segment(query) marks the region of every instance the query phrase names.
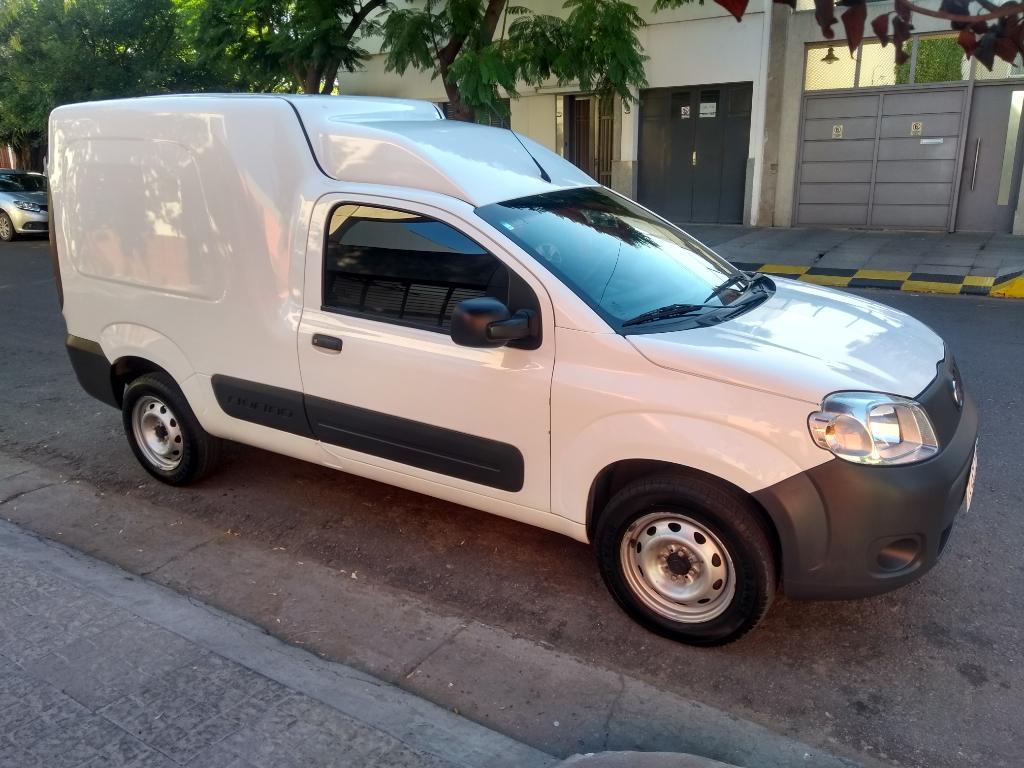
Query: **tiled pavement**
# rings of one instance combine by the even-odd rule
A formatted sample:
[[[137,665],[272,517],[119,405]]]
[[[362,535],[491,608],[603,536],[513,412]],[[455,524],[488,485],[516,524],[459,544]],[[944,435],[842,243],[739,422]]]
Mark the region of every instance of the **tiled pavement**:
[[[941,233],[828,229],[771,228],[711,225],[683,225],[686,229],[740,268],[759,270],[829,285],[857,287],[878,287],[908,290],[1024,297],[1024,236],[987,233]]]
[[[441,759],[417,753],[388,736],[136,617],[45,573],[9,563],[0,563],[0,582],[5,586],[0,606],[0,761],[2,768],[113,768],[121,766],[239,768],[323,765],[325,755],[345,756],[342,765],[448,767]]]
[[[205,617],[210,610],[114,568],[56,546],[45,544],[0,520],[0,768],[308,768],[356,766],[362,768],[472,768],[495,765],[542,768],[555,760],[421,701],[345,667],[314,659],[297,663],[332,667],[330,676],[320,673],[321,686],[335,679],[362,688],[353,698],[355,717],[142,618],[95,590],[95,577],[74,576],[84,567],[111,583],[134,582],[135,600],[152,606],[175,600]],[[231,619],[213,619],[227,643],[243,645],[249,632],[265,637],[250,625]],[[408,737],[398,738],[369,721],[389,707],[386,719]],[[45,565],[45,557],[60,557],[70,563],[62,574]],[[309,655],[286,647],[275,656],[287,668],[286,653]],[[193,628],[207,619],[187,619]],[[180,607],[169,612],[183,620]]]

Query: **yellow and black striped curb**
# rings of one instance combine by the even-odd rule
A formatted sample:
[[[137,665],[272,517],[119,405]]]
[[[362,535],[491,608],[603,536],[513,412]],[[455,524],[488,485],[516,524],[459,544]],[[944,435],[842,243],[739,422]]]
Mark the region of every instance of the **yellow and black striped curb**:
[[[739,269],[760,272],[827,286],[861,288],[884,288],[912,292],[926,292],[950,294],[963,294],[1013,298],[1024,298],[1024,270],[1018,270],[998,277],[974,275],[948,275],[920,272],[800,266],[771,263],[765,264],[731,262]]]

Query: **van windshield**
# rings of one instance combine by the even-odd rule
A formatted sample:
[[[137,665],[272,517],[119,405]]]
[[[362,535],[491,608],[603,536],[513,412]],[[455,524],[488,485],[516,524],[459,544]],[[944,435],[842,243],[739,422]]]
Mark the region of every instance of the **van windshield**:
[[[753,281],[690,236],[620,196],[602,188],[590,187],[544,193],[476,208],[477,215],[492,225],[544,265],[617,329],[628,330],[642,324],[660,327],[661,321],[715,312],[737,300]]]
[[[0,174],[0,191],[7,192],[41,192],[46,191],[46,177],[42,175],[24,174]]]

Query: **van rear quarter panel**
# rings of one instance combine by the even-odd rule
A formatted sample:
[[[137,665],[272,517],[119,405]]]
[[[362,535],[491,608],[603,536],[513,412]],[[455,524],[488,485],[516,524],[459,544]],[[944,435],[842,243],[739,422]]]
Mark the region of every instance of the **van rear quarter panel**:
[[[64,312],[70,334],[98,341],[111,362],[126,355],[142,356],[166,368],[182,385],[191,375],[219,373],[301,391],[296,351],[296,330],[301,310],[306,233],[314,199],[322,194],[327,183],[316,167],[297,118],[286,101],[274,99],[217,99],[189,96],[80,104],[59,108],[50,117],[50,177],[56,238],[65,299]],[[224,419],[209,396],[193,404],[204,426],[219,434],[215,423]]]

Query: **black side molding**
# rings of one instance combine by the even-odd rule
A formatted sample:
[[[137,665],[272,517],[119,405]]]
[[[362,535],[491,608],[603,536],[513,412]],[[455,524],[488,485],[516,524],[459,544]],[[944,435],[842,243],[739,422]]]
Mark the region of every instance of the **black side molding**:
[[[232,417],[422,469],[510,492],[521,491],[524,481],[524,459],[518,448],[509,444],[399,417],[242,379],[216,374],[211,378],[214,394],[222,410]]]
[[[111,365],[97,342],[69,334],[66,338],[66,347],[72,367],[81,386],[88,394],[104,403],[116,408],[120,407],[114,392],[111,374]],[[57,282],[59,287],[59,274]]]
[[[309,420],[316,437],[324,442],[452,477],[511,492],[521,491],[524,480],[524,461],[521,452],[514,445],[307,395],[306,406]]]
[[[235,418],[306,437],[314,437],[306,417],[302,393],[218,374],[212,376],[212,387],[218,403],[224,412]]]

